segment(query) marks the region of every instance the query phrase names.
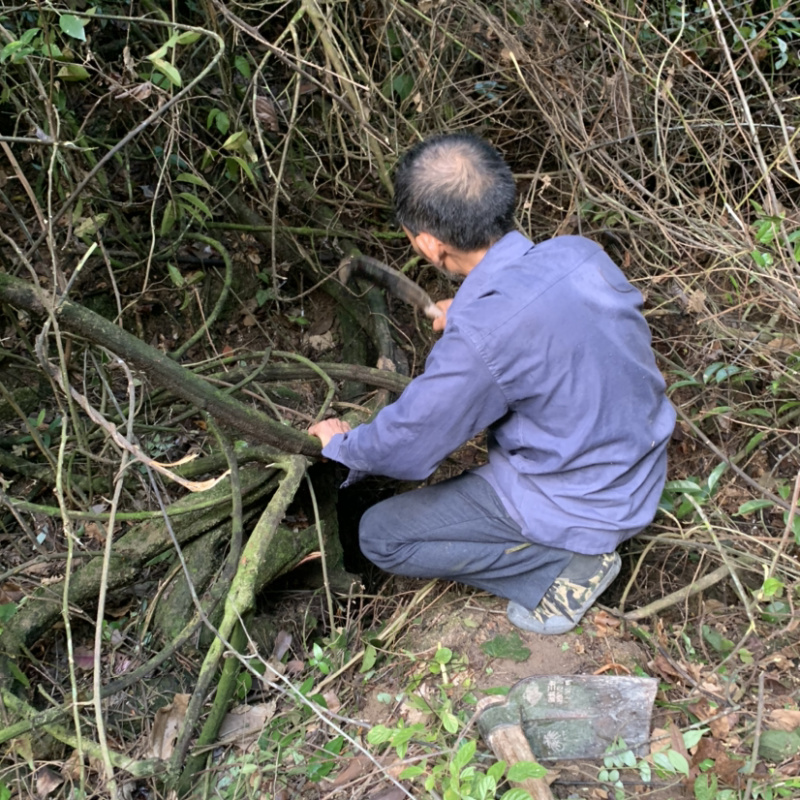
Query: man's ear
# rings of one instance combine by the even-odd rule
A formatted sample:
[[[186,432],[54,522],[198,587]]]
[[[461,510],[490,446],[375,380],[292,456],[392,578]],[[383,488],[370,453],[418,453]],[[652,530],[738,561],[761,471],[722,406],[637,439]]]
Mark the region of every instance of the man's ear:
[[[437,267],[442,268],[447,249],[443,242],[431,234],[426,232],[422,232],[414,238],[414,243],[421,254],[432,264]]]

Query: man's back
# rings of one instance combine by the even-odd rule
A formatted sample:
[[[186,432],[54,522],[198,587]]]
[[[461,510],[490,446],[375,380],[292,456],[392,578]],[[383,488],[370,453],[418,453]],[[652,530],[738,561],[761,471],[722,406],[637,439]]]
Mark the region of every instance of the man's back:
[[[468,338],[494,377],[507,402],[508,412],[489,428],[490,464],[477,472],[490,483],[531,540],[586,553],[607,552],[649,523],[655,512],[666,470],[665,447],[674,426],[674,412],[664,394],[664,381],[656,367],[650,344],[649,330],[641,312],[641,296],[597,244],[579,237],[560,237],[535,246],[518,233],[507,234],[464,281],[448,314],[447,334]]]

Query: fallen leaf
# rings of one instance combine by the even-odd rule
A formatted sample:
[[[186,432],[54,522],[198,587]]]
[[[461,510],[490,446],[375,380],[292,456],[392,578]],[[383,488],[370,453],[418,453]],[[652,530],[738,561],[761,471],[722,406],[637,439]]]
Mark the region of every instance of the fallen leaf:
[[[800,710],[792,709],[774,709],[768,714],[767,724],[770,729],[787,732],[792,732],[800,727]]]
[[[326,333],[321,335],[310,335],[307,340],[310,347],[317,353],[321,353],[331,349],[336,345],[331,330]]]
[[[155,715],[150,736],[150,757],[166,760],[171,757],[179,730],[185,718],[190,698],[190,694],[175,694],[172,703],[159,709]]]
[[[735,788],[739,787],[741,776],[739,772],[745,761],[731,758],[718,740],[705,737],[699,741],[691,762],[693,767],[697,766],[708,759],[714,762],[713,772],[718,778],[720,785]]]
[[[275,132],[280,130],[279,120],[276,105],[272,99],[264,96],[257,96],[254,102],[256,115],[260,122],[269,130]]]
[[[350,759],[347,765],[334,779],[327,781],[332,788],[342,786],[351,782],[358,778],[370,768],[371,762],[369,758],[362,753],[357,756]]]
[[[257,741],[261,734],[265,725],[275,714],[277,704],[274,700],[267,703],[250,706],[246,705],[237,707],[227,714],[223,720],[218,733],[218,741],[222,744],[233,744],[237,749],[244,751]]]
[[[526,661],[531,656],[531,650],[523,645],[522,640],[515,630],[506,636],[499,635],[490,640],[485,642],[480,646],[482,651],[491,657],[509,659],[518,663]]]
[[[598,636],[620,636],[620,620],[605,611],[600,610],[594,614],[592,620],[597,630]]]
[[[687,308],[690,313],[701,313],[705,311],[706,294],[703,292],[698,290],[691,293],[689,299]]]
[[[75,749],[61,767],[61,772],[64,777],[69,779],[74,782],[79,780],[82,771],[81,768],[83,765],[83,759],[80,753]]]
[[[79,646],[74,649],[74,659],[76,667],[85,671],[89,671],[93,669],[94,663],[94,653],[93,648],[85,646]]]
[[[41,798],[46,797],[58,788],[64,781],[64,777],[49,767],[41,767],[36,774],[36,794]]]
[[[326,703],[328,710],[335,713],[341,708],[341,703],[333,690],[330,690],[323,693],[323,697]]]
[[[280,630],[276,635],[271,657],[279,661],[281,660],[288,650],[292,642],[292,636],[286,631]]]

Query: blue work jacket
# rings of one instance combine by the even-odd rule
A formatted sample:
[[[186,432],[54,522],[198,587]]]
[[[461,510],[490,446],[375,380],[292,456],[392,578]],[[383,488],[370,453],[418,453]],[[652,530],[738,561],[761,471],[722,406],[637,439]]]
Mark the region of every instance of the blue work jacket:
[[[675,412],[665,395],[665,383],[655,364],[649,328],[642,314],[642,296],[598,245],[582,237],[562,236],[536,245],[515,231],[495,243],[462,283],[447,314],[446,330],[431,351],[422,374],[409,384],[397,401],[381,410],[372,421],[331,439],[322,454],[359,472],[409,480],[428,478],[447,455],[485,428],[488,434],[488,463],[475,471],[496,490],[506,509],[529,540],[585,554],[608,552],[652,522],[666,477],[666,447],[675,423]]]

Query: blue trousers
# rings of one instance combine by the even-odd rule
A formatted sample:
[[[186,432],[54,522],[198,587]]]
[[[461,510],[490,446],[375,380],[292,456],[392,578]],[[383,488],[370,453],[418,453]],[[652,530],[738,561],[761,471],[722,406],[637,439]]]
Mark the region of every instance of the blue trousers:
[[[524,537],[518,524],[508,515],[493,488],[481,477],[467,473],[432,486],[394,496],[370,508],[362,518],[359,530],[360,546],[365,556],[385,571],[415,578],[439,578],[461,582],[517,602],[529,609],[535,608],[549,587],[572,558],[572,552],[533,543]]]

